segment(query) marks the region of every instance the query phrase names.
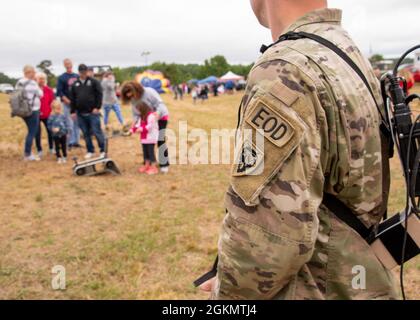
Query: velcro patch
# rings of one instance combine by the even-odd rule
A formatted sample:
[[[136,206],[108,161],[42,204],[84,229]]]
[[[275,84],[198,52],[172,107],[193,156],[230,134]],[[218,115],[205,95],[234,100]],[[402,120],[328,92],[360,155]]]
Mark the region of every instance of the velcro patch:
[[[264,167],[264,153],[255,146],[255,144],[248,140],[245,140],[242,145],[242,147],[238,150],[238,154],[236,156],[235,163],[232,174],[234,176],[240,176],[259,175],[263,173]]]
[[[231,185],[236,194],[242,199],[248,207],[259,204],[258,195],[275,176],[284,163],[291,155],[301,142],[307,127],[297,111],[303,108],[299,103],[299,96],[296,92],[292,94],[286,90],[287,95],[286,99],[291,105],[285,103],[274,95],[260,87],[244,108],[243,120],[240,127],[242,140],[237,139],[237,148],[235,148],[235,163],[232,169]],[[276,89],[276,95],[281,95],[281,88],[279,85]]]
[[[295,129],[286,119],[266,103],[260,100],[249,114],[247,115],[246,122],[250,125],[257,130],[263,130],[265,138],[271,142],[278,147],[282,147],[290,141],[294,135]]]

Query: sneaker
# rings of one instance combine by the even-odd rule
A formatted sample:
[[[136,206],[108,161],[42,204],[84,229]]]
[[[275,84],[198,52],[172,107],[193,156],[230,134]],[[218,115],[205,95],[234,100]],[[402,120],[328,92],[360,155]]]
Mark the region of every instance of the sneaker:
[[[157,167],[153,166],[151,166],[146,172],[146,174],[151,175],[159,174],[157,173],[159,172]]]
[[[139,173],[146,173],[150,167],[146,165],[142,165],[144,166],[141,166],[138,170]]]
[[[62,162],[63,164],[67,163],[67,158],[65,157],[62,158]]]
[[[38,155],[36,155],[40,158],[44,157],[43,156],[43,151],[41,150],[42,151],[38,151]]]
[[[101,152],[100,155],[101,158],[105,158],[106,157],[106,153],[105,152]]]
[[[39,155],[35,155],[33,156],[35,160],[36,161],[41,161],[41,157]]]
[[[160,170],[161,173],[166,174],[169,172],[169,166],[164,166],[166,167],[161,167]]]
[[[55,152],[54,151],[54,149],[49,149],[49,152],[52,156]]]
[[[37,161],[35,156],[33,155],[29,155],[31,156],[24,156],[24,161]]]
[[[88,152],[84,157],[86,159],[91,159],[93,157],[93,153]]]
[[[58,158],[57,161],[58,164],[62,164],[63,163],[63,159],[62,158]]]

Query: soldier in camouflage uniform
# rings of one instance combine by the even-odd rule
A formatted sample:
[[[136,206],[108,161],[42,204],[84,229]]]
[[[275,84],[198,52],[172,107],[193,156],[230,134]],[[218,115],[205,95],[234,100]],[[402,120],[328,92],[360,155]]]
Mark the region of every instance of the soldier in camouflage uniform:
[[[232,171],[231,185],[225,199],[227,214],[224,220],[219,241],[219,257],[217,277],[204,285],[211,288],[213,299],[398,299],[392,274],[383,267],[365,240],[340,220],[322,204],[323,194],[328,193],[335,196],[351,209],[367,227],[378,224],[383,215],[387,196],[383,186],[383,168],[379,127],[380,118],[371,95],[359,76],[333,51],[309,39],[296,41],[285,41],[271,47],[258,60],[250,73],[242,108],[239,130],[253,130],[256,137],[262,129],[264,137],[263,170],[259,175],[252,174],[252,166],[244,173],[242,164],[234,164]],[[282,32],[301,31],[316,34],[331,41],[348,54],[366,75],[378,101],[382,104],[379,85],[371,67],[341,25],[341,10],[321,8],[304,15]],[[362,266],[366,272],[366,287],[355,287],[352,283],[355,266]],[[254,141],[244,140],[243,145],[254,146]],[[309,0],[295,0],[296,3]]]

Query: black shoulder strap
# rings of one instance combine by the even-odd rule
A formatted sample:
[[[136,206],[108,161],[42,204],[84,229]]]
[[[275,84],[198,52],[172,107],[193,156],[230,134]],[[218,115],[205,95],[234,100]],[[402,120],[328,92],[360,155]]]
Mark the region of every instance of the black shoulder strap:
[[[263,53],[271,47],[281,42],[291,40],[297,40],[306,38],[317,42],[328,48],[337,54],[341,58],[354,70],[364,83],[371,95],[373,99],[377,109],[382,121],[381,130],[384,134],[388,135],[390,131],[388,127],[387,122],[378,103],[371,87],[366,77],[362,71],[352,59],[343,51],[330,41],[326,39],[315,34],[304,32],[289,32],[284,34],[275,42],[269,46],[262,46],[260,51]]]
[[[215,277],[217,274],[218,257],[216,257],[215,261],[211,270],[193,282],[194,286],[197,287],[198,287],[207,281]]]
[[[386,135],[390,134],[386,121],[370,85],[367,79],[361,70],[353,60],[343,51],[333,43],[326,39],[314,34],[303,32],[288,32],[280,37],[279,40],[268,47],[263,46],[260,51],[264,52],[272,46],[283,41],[307,38],[317,42],[333,51],[349,65],[358,75],[368,89],[374,101],[379,114],[382,120],[381,131]],[[357,232],[364,239],[369,240],[370,235],[372,234],[373,228],[367,228],[348,207],[337,198],[330,194],[324,193],[324,195],[322,203],[341,220]]]
[[[324,193],[322,204],[326,206],[332,213],[349,226],[354,230],[364,239],[368,241],[373,232],[374,228],[367,228],[346,205],[339,200],[339,199],[332,195],[327,193]]]

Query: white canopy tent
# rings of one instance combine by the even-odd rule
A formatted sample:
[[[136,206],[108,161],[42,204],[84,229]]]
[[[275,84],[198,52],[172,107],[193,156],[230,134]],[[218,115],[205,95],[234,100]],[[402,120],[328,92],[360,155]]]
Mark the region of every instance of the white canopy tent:
[[[219,80],[223,82],[230,81],[235,81],[244,80],[244,77],[236,74],[231,71],[229,71],[223,76],[219,79]]]

